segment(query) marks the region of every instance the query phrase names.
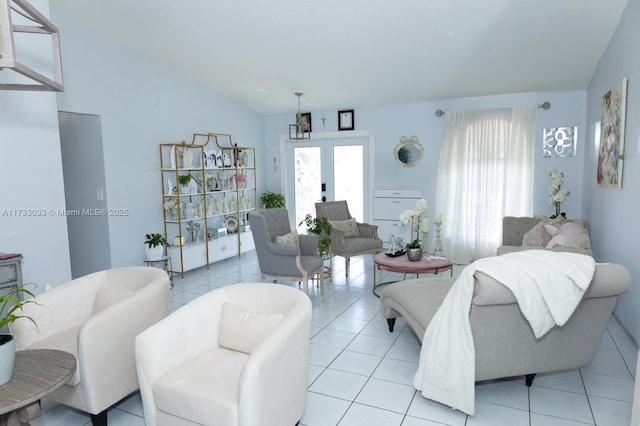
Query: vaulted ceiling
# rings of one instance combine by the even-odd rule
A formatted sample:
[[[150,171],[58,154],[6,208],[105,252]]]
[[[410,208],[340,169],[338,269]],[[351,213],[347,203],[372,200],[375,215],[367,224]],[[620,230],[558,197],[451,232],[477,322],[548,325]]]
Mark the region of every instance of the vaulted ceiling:
[[[344,109],[412,102],[544,91],[581,90],[587,87],[602,55],[614,32],[628,0],[306,0],[179,0],[50,0],[51,16],[62,15],[263,114],[294,112],[297,108],[296,91],[303,91],[302,109],[308,111]]]

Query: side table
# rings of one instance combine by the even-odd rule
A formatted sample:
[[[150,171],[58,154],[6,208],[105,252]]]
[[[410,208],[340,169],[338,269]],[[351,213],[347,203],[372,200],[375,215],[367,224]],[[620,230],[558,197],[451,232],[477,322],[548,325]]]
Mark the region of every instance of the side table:
[[[59,350],[43,349],[17,351],[12,379],[4,385],[0,385],[0,425],[28,424],[29,419],[38,413],[40,408],[39,401],[43,398],[64,385],[73,375],[76,370],[76,359],[72,354]]]
[[[451,276],[453,276],[453,266],[452,262],[449,258],[442,256],[430,256],[424,257],[418,262],[409,261],[406,255],[395,257],[388,256],[384,253],[378,253],[374,259],[374,269],[373,278],[374,282],[373,289],[373,293],[376,297],[380,297],[376,292],[376,287],[386,284],[391,284],[390,282],[384,283],[376,283],[376,270],[384,270],[392,272],[403,273],[403,279],[406,279],[407,273],[417,275],[427,273],[437,274],[450,269]]]
[[[162,269],[166,271],[169,276],[170,280],[170,288],[174,288],[173,275],[172,271],[171,256],[164,256],[159,259],[154,260],[144,259],[143,260],[147,266],[154,267],[158,264],[160,264]]]

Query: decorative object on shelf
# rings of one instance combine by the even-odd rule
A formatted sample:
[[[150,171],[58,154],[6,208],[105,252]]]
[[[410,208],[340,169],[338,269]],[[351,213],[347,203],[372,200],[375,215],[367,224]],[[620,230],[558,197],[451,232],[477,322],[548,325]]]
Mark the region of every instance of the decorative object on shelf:
[[[11,82],[7,83],[0,82],[0,90],[54,91],[64,91],[61,54],[59,36],[59,31],[55,25],[28,2],[24,0],[1,0],[0,5],[0,70],[12,70],[21,76],[17,79],[1,80]],[[16,46],[30,45],[42,40],[34,40],[34,36],[49,35],[52,39],[52,79],[36,71],[21,61],[22,57],[16,52]],[[22,43],[15,44],[14,38],[15,33],[26,34],[19,37],[23,42],[26,37],[29,43]],[[31,55],[24,55],[27,59]]]
[[[561,204],[566,198],[570,193],[570,191],[566,189],[562,190],[561,188],[563,181],[564,177],[564,173],[554,168],[550,170],[550,175],[552,179],[551,184],[549,188],[549,205],[555,208],[555,214],[550,218],[555,218],[561,215],[566,217],[566,213],[561,213]]]
[[[191,151],[191,149],[184,147],[182,149],[182,168],[189,169],[193,167],[193,155]]]
[[[236,217],[231,216],[225,219],[227,234],[231,233],[235,233],[238,232],[238,223]]]
[[[174,185],[172,180],[171,179],[167,179],[167,187],[165,196],[166,195],[170,195],[168,196],[175,195],[175,185]]]
[[[149,261],[154,261],[158,260],[162,258],[164,254],[164,249],[168,244],[165,238],[162,234],[158,233],[149,233],[145,235],[144,247],[145,251],[145,259]]]
[[[300,111],[300,97],[305,94],[302,92],[294,92],[295,96],[297,96],[298,100],[298,108],[296,116],[296,122],[289,125],[289,139],[295,140],[310,139],[311,127],[311,113],[302,114]]]
[[[624,158],[625,126],[627,87],[627,78],[623,78],[617,85],[603,96],[600,139],[599,144],[599,151],[597,167],[597,180],[598,184],[616,189],[621,189]]]
[[[186,220],[191,220],[194,218],[195,214],[195,209],[192,204],[191,202],[186,202],[184,205],[184,216]]]
[[[354,130],[354,110],[342,110],[338,112],[338,131],[349,130]]]
[[[237,189],[243,189],[247,187],[247,177],[245,174],[241,173],[237,173],[233,175],[235,183],[236,182]]]
[[[180,236],[177,236],[173,238],[173,246],[179,247],[184,245],[184,237]]]
[[[286,201],[283,195],[278,193],[270,192],[272,191],[267,191],[260,196],[260,199],[265,209],[272,208],[286,208]]]
[[[417,136],[414,135],[409,138],[401,137],[399,142],[394,149],[394,158],[397,163],[405,167],[413,167],[420,163],[423,157],[423,147],[419,142]]]
[[[441,232],[442,218],[441,214],[436,214],[434,222],[435,224],[436,232],[435,241],[434,254],[437,256],[442,256],[443,254],[443,249],[441,241]]]
[[[36,322],[30,317],[20,315],[24,305],[31,303],[37,303],[32,299],[35,297],[33,293],[24,287],[11,288],[6,294],[0,296],[0,330],[19,319],[28,319],[37,327]],[[8,333],[2,333],[0,336],[0,386],[10,381],[12,377],[15,360],[15,354],[16,350],[15,343],[15,336]],[[28,296],[25,301],[23,296]]]
[[[212,146],[208,149],[203,151],[203,160],[205,168],[213,168],[217,167],[216,152]]]
[[[576,155],[577,137],[577,127],[560,127],[556,128],[545,128],[543,131],[543,157],[573,157]]]
[[[319,217],[313,218],[311,214],[307,214],[304,219],[298,225],[306,224],[308,232],[318,235],[318,254],[324,259],[328,258],[331,244],[331,234],[332,226],[326,217]]]
[[[191,176],[188,174],[184,175],[182,175],[178,176],[178,181],[180,185],[180,193],[183,194],[189,194],[190,189],[189,186],[188,186],[191,180]]]

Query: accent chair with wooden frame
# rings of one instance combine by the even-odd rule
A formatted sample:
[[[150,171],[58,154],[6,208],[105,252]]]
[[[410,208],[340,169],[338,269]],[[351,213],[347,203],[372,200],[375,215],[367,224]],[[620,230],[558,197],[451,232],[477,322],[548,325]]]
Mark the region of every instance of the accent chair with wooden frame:
[[[356,223],[357,229],[357,233],[351,234],[342,230],[337,229],[336,222],[344,222],[354,220],[349,211],[347,201],[343,200],[341,201],[323,202],[315,204],[316,212],[316,217],[325,217],[332,223],[331,240],[331,253],[345,258],[345,276],[348,277],[349,271],[350,258],[354,256],[379,253],[382,249],[383,243],[377,233],[378,226],[364,223]],[[330,269],[332,270],[332,259]]]

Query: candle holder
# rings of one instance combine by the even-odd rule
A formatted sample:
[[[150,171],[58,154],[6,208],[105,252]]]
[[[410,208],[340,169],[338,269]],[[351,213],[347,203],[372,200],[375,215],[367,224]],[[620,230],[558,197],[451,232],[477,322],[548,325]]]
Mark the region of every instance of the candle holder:
[[[443,250],[441,240],[441,227],[442,223],[441,219],[436,221],[435,220],[435,224],[436,232],[434,253],[437,257],[443,255]]]
[[[424,231],[422,232],[423,236],[423,242],[422,244],[423,248],[423,252],[425,256],[427,256],[429,252],[428,251],[428,231]]]

